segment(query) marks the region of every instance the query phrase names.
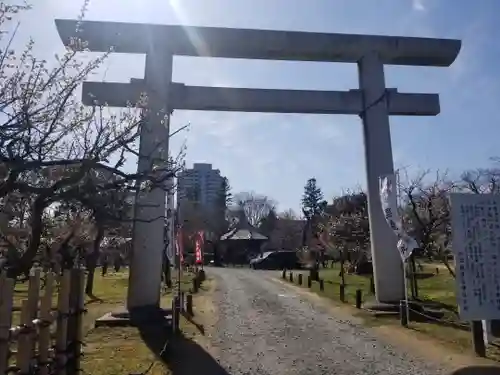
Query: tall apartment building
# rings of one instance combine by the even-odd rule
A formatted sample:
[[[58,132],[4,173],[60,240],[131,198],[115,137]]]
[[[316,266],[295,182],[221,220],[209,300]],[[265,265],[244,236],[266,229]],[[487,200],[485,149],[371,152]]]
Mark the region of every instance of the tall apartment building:
[[[216,205],[222,189],[224,177],[220,175],[220,170],[216,169],[212,169],[212,165],[205,163],[194,163],[192,169],[187,169],[179,174],[177,180],[177,205],[178,207],[182,206],[182,202],[186,200],[197,202],[206,208],[209,209]]]

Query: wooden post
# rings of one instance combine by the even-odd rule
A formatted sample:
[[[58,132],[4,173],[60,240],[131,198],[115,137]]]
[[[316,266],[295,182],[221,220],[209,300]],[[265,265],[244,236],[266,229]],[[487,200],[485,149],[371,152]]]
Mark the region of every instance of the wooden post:
[[[174,305],[173,314],[175,314],[175,318],[173,323],[173,329],[175,334],[179,333],[180,327],[180,296],[175,296],[174,299]]]
[[[85,289],[85,271],[82,269],[74,269],[75,276],[74,276],[76,283],[75,287],[76,293],[74,311],[73,327],[74,331],[73,354],[73,367],[75,375],[80,374],[81,358],[83,335],[83,317],[85,312],[84,308],[85,296],[84,287]]]
[[[315,265],[315,267],[310,269],[309,271],[309,275],[310,275],[312,280],[320,282],[319,281],[319,274],[318,270]]]
[[[480,321],[472,321],[471,323],[472,341],[473,347],[476,355],[480,357],[486,357],[486,348],[483,335],[483,331],[482,322]]]
[[[298,276],[298,283],[301,287],[302,286],[303,276],[304,275],[300,274]]]
[[[311,288],[312,286],[312,281],[311,276],[308,276],[307,280],[307,284],[308,288]]]
[[[180,311],[183,312],[185,311],[185,303],[184,292],[181,291],[180,294]]]
[[[51,312],[52,306],[52,298],[54,283],[54,274],[49,272],[46,276],[46,283],[43,296],[41,301],[40,312],[40,317],[42,321],[39,333],[39,348],[40,370],[40,375],[49,375],[49,370],[48,364],[49,358],[49,350],[51,345],[50,324],[52,321],[52,316]]]
[[[197,293],[198,291],[198,284],[197,279],[195,276],[192,280],[192,291],[193,293]]]
[[[28,301],[30,313],[30,322],[37,318],[38,311],[38,307],[40,295],[40,270],[37,269],[29,278],[28,291]],[[30,341],[31,345],[29,349],[30,353],[30,358],[34,357],[36,346],[36,332],[32,332]]]
[[[400,315],[401,325],[405,327],[408,327],[408,318],[407,313],[406,302],[405,300],[401,300],[400,303]]]
[[[188,294],[186,297],[186,311],[190,316],[194,316],[193,305],[193,296],[192,294]]]
[[[357,289],[356,292],[356,308],[360,309],[362,304],[362,291],[361,289]]]
[[[343,284],[342,283],[339,287],[339,292],[340,300],[341,302],[345,302],[345,285]]]
[[[413,299],[418,299],[419,297],[419,292],[417,276],[417,270],[415,258],[415,253],[411,253],[409,265],[410,273],[411,286],[412,296]]]
[[[286,279],[286,269],[283,269],[282,274],[282,279]]]
[[[206,275],[204,270],[202,268],[199,272],[199,277],[201,282],[205,281],[206,279]]]
[[[373,296],[375,293],[375,287],[373,274],[370,278],[370,292]]]
[[[78,318],[79,313],[78,309],[80,294],[80,277],[78,269],[72,269],[70,272],[70,285],[69,308],[69,315],[67,323],[67,349],[68,353],[67,358],[67,373],[70,375],[76,375],[77,368],[76,367],[76,348],[78,345],[77,341],[78,332],[77,334]]]
[[[31,338],[33,337],[32,332],[33,326],[31,317],[32,313],[30,309],[30,304],[29,300],[23,300],[21,310],[21,326],[23,327],[19,335],[18,340],[17,356],[16,357],[17,366],[19,369],[20,374],[30,374],[30,369],[32,342]]]
[[[176,309],[175,302],[176,304],[175,297],[172,300],[171,306],[172,322],[172,333],[175,333],[175,328],[177,323],[176,322],[178,318],[176,315]]]
[[[14,292],[14,280],[10,279],[4,278],[0,287],[0,358],[0,374],[4,374],[7,373],[9,353],[10,353],[9,332],[12,322],[13,290]]]
[[[324,291],[324,281],[325,280],[321,279],[319,281],[319,287],[320,291]]]
[[[67,331],[70,296],[70,292],[71,274],[69,270],[65,270],[60,279],[60,288],[58,298],[58,313],[56,333],[56,355],[58,375],[66,375],[67,349]]]
[[[293,282],[293,274],[290,270],[289,279],[290,280],[288,281]]]

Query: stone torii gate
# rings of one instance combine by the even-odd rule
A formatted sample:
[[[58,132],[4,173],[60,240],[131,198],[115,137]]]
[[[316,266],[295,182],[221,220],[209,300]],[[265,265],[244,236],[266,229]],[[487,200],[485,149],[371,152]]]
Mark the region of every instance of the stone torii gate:
[[[105,52],[142,54],[146,55],[145,79],[133,80],[129,83],[86,82],[83,86],[83,100],[85,104],[106,103],[110,106],[121,107],[138,102],[141,92],[148,95],[146,125],[141,137],[141,150],[151,149],[155,141],[161,140],[163,152],[168,152],[168,122],[164,119],[175,109],[217,111],[343,114],[359,115],[363,122],[369,217],[376,296],[378,302],[394,302],[404,298],[402,265],[396,246],[396,238],[384,219],[379,196],[379,176],[394,173],[389,124],[389,115],[436,116],[440,111],[438,94],[399,93],[396,89],[386,89],[383,65],[432,66],[443,67],[450,66],[456,58],[461,47],[461,41],[439,39],[259,30],[84,21],[77,26],[77,20],[56,20],[57,29],[64,44],[69,46],[73,37],[83,40],[90,51]],[[315,61],[357,63],[359,73],[359,89],[347,91],[305,91],[188,86],[171,82],[173,55],[278,60]],[[137,221],[134,227],[134,245],[127,304],[128,309],[159,305],[163,242],[163,218],[149,223]],[[163,215],[165,210],[165,193],[159,188],[141,197],[142,202],[154,203],[151,207],[137,209],[136,219],[146,219]],[[139,160],[138,171],[146,169],[148,164]]]

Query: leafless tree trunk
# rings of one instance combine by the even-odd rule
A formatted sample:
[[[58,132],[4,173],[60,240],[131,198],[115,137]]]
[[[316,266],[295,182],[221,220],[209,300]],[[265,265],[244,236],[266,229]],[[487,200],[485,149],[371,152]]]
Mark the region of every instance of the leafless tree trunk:
[[[102,240],[104,236],[104,227],[101,225],[97,225],[95,238],[94,239],[91,253],[87,256],[87,262],[86,266],[88,273],[86,281],[85,292],[88,296],[93,297],[94,278],[95,274],[95,270],[97,266],[97,262],[100,255],[100,248]]]
[[[252,192],[242,192],[234,195],[234,201],[243,210],[248,221],[251,225],[255,226],[259,226],[263,219],[267,217],[271,211],[275,209],[276,203],[271,199],[264,195],[259,195]]]
[[[448,194],[457,188],[455,183],[447,179],[447,174],[437,171],[434,179],[428,179],[429,171],[422,171],[415,178],[411,179],[407,177],[405,182],[403,182],[400,190],[404,195],[403,202],[408,206],[403,208],[403,219],[410,235],[416,240],[423,255],[430,259],[437,258],[442,261],[446,260],[446,254],[440,250],[445,249],[437,244],[443,238],[448,242],[450,222],[450,210],[448,198]]]

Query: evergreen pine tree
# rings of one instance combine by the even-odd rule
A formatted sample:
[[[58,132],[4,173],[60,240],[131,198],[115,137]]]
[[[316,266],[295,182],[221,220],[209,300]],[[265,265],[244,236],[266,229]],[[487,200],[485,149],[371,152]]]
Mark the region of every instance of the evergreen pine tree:
[[[321,190],[317,185],[317,182],[315,178],[310,178],[307,182],[304,188],[304,192],[302,198],[302,209],[305,216],[307,220],[311,220],[318,217],[322,215],[327,204],[324,200],[323,194]]]

